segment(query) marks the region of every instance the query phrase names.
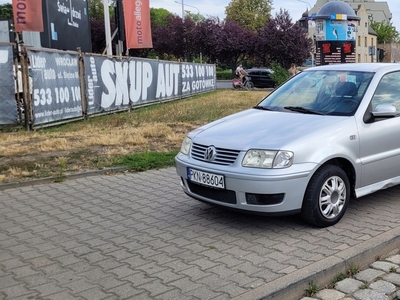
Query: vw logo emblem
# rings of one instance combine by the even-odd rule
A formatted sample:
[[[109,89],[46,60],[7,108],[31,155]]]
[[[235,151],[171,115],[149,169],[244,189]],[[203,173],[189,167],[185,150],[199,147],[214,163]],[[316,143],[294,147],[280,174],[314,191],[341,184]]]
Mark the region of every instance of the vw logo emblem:
[[[213,161],[217,153],[216,154],[216,150],[214,146],[209,146],[206,150],[204,154],[204,158],[205,160],[210,162]]]

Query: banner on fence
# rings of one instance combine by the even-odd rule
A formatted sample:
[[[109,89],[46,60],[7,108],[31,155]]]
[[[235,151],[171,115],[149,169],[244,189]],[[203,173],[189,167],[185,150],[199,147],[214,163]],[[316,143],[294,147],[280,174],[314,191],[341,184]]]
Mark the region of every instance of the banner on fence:
[[[0,124],[5,125],[16,124],[18,121],[18,117],[17,104],[15,98],[15,80],[13,68],[13,49],[12,45],[0,45],[0,72],[1,76],[0,87]]]
[[[172,99],[212,90],[216,89],[216,74],[215,65],[211,65],[190,63],[179,63],[146,59],[136,59],[132,58],[120,59],[88,55],[84,55],[85,75],[86,90],[88,106],[87,111],[90,114],[121,109],[133,106]]]
[[[28,55],[29,57],[33,83],[32,96],[33,123],[34,125],[52,122],[71,118],[82,117],[82,104],[80,86],[78,58],[78,54],[74,54],[58,52],[49,52],[29,50]]]

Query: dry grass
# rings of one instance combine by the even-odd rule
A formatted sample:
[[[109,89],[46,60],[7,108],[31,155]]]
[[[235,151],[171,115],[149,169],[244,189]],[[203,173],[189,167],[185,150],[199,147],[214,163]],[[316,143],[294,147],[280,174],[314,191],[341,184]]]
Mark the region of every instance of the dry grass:
[[[219,118],[253,106],[259,102],[268,92],[264,90],[250,92],[226,90],[207,93],[188,99],[155,105],[127,112],[96,117],[58,127],[29,132],[22,131],[14,132],[2,132],[0,146],[0,182],[12,182],[49,176],[56,176],[60,171],[71,172],[109,167],[115,165],[115,158],[134,153],[178,151],[182,140],[187,132],[201,125]]]

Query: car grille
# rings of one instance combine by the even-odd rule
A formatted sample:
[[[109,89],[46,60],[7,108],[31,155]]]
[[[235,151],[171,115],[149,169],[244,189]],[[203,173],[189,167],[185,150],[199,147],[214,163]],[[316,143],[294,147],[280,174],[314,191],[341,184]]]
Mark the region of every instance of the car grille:
[[[234,191],[228,190],[222,190],[208,187],[192,183],[189,179],[187,182],[189,188],[191,192],[195,194],[206,198],[225,203],[235,204],[237,203],[236,198],[236,194]]]
[[[214,164],[225,165],[229,165],[234,163],[238,156],[240,152],[239,150],[233,150],[221,148],[215,148],[216,150],[216,154],[215,158],[211,161],[209,161],[205,159],[205,155],[206,151],[209,146],[202,145],[194,143],[192,146],[191,153],[192,158],[196,160],[208,162]]]

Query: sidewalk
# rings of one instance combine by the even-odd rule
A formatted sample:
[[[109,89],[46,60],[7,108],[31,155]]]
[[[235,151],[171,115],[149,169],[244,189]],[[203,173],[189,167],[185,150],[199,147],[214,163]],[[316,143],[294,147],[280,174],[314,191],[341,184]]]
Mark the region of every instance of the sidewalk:
[[[310,282],[320,287],[328,286],[339,272],[345,273],[352,264],[363,270],[380,257],[385,257],[400,247],[400,187],[394,187],[351,202],[344,218],[335,226],[321,229],[310,227],[297,216],[273,218],[242,214],[211,206],[191,199],[182,192],[174,167],[139,173],[121,173],[112,175],[74,176],[61,183],[37,182],[33,185],[8,186],[0,188],[0,299],[140,299],[211,299],[215,300],[236,299],[301,299]]]
[[[338,282],[331,288],[327,288],[320,291],[313,297],[304,297],[300,300],[322,300],[343,299],[373,300],[400,299],[400,260],[399,249],[396,250],[386,258],[372,263],[369,268],[362,270],[353,277],[342,280]]]

